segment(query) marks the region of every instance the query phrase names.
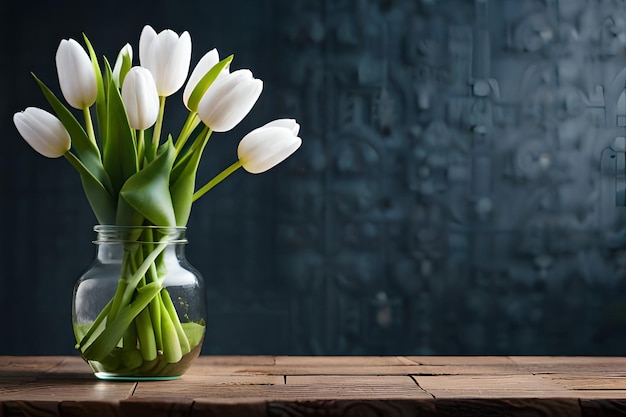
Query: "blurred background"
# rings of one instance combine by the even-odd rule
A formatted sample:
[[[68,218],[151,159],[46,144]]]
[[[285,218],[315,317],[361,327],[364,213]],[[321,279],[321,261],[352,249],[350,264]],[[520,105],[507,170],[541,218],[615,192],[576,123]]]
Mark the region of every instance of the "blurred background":
[[[11,115],[28,106],[48,107],[30,74],[31,70],[58,93],[54,56],[60,39],[88,35],[98,54],[113,60],[126,41],[137,51],[142,26],[190,32],[193,44],[192,67],[207,50],[217,47],[221,56],[236,54],[231,68],[250,68],[265,84],[264,92],[250,115],[234,131],[212,137],[199,173],[201,184],[235,160],[237,141],[250,130],[278,117],[294,117],[302,124],[303,147],[285,163],[258,177],[240,171],[196,203],[189,224],[187,258],[206,278],[209,312],[204,354],[372,354],[461,354],[624,355],[626,351],[626,221],[624,214],[626,179],[626,2],[619,0],[342,0],[117,1],[32,0],[27,5],[3,0],[0,4],[2,73],[0,84],[0,354],[72,354],[71,303],[73,284],[94,257],[94,219],[83,195],[78,176],[65,160],[49,160],[32,151],[16,132]],[[167,101],[165,131],[177,132],[185,117],[180,92]]]

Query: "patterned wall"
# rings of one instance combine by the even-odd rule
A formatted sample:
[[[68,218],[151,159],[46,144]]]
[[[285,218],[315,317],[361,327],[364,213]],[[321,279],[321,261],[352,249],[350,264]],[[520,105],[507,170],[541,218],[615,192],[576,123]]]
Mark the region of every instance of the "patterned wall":
[[[281,0],[192,2],[183,10],[170,1],[143,1],[134,6],[154,27],[187,30],[201,43],[236,55],[237,67],[251,67],[266,83],[265,92],[250,121],[219,144],[202,169],[204,174],[229,162],[237,136],[275,116],[295,116],[301,122],[304,145],[291,160],[262,177],[236,175],[195,208],[190,222],[188,258],[207,278],[210,328],[203,353],[334,354],[623,354],[626,343],[626,94],[626,2],[619,0]],[[69,307],[72,284],[93,253],[91,227],[93,222],[70,167],[36,156],[16,138],[8,117],[19,108],[43,103],[27,72],[50,67],[57,40],[86,31],[110,56],[122,45],[110,36],[107,22],[116,19],[120,33],[134,40],[141,28],[134,13],[114,14],[115,7],[94,14],[75,1],[80,20],[41,1],[30,10],[0,8],[4,36],[15,40],[0,45],[3,56],[15,56],[14,65],[2,69],[0,106],[6,149],[0,155],[0,249],[0,354],[55,354],[72,352]],[[48,18],[56,10],[59,20]]]
[[[296,353],[562,353],[623,353],[625,321],[624,288],[624,202],[626,114],[626,3],[622,1],[550,0],[420,0],[292,0],[280,3],[285,25],[281,40],[283,58],[289,63],[281,103],[301,115],[307,144],[291,165],[292,176],[280,183],[278,235],[281,274],[291,287],[291,350]]]

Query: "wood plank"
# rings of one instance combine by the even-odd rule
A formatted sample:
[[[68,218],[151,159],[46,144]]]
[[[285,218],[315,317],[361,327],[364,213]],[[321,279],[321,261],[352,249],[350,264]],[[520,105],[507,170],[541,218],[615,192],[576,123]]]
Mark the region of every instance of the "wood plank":
[[[131,394],[134,388],[134,383],[91,380],[70,378],[63,379],[47,378],[41,378],[17,387],[12,387],[2,388],[0,392],[0,400],[5,401],[54,401],[58,402],[67,401],[114,401],[126,398]]]
[[[55,378],[73,378],[97,380],[93,373],[93,371],[89,365],[79,356],[69,356],[65,357],[64,356],[62,361],[56,363],[52,368],[48,369],[47,374],[51,375]]]
[[[305,401],[283,402],[270,402],[268,405],[268,416],[284,417],[291,416],[297,417],[314,416],[339,417],[412,417],[416,416],[425,417],[429,417],[436,416],[435,402],[431,400],[421,401],[397,400],[392,401],[378,400],[332,400],[328,401]]]
[[[162,392],[162,396],[146,399],[129,398],[119,402],[120,417],[190,417],[193,401],[175,396],[167,396],[166,392]]]
[[[514,365],[516,364],[509,356],[408,356],[404,357],[415,364],[424,365],[452,365],[456,366],[461,365],[477,365],[481,366],[488,365]]]
[[[200,355],[196,361],[211,366],[222,366],[226,365],[235,366],[246,366],[250,365],[271,366],[275,364],[276,358],[273,356],[262,356],[264,355],[257,356],[247,355],[235,356],[213,355]]]
[[[93,400],[87,401],[61,401],[59,405],[60,407],[60,414],[64,417],[83,417],[87,416],[110,417],[116,417],[120,415],[119,402],[115,400],[108,401],[104,400],[97,401]]]
[[[513,399],[452,399],[436,400],[436,415],[444,417],[464,417],[487,416],[530,416],[553,417],[581,417],[581,410],[577,400],[573,399],[552,398],[540,400],[536,398],[520,399],[515,398]]]
[[[61,416],[57,401],[51,400],[38,401],[28,400],[21,400],[19,401],[3,401],[0,407],[0,416],[7,417],[59,417]]]
[[[614,375],[626,375],[626,357],[551,357],[517,356],[510,359],[521,367],[519,368],[535,373],[561,373],[596,374],[600,373]]]
[[[0,356],[0,377],[35,377],[43,375],[56,366],[64,361],[65,357],[55,356],[52,357],[48,356]]]
[[[275,363],[277,367],[285,366],[310,367],[332,367],[339,366],[343,368],[348,367],[396,366],[401,366],[406,365],[398,357],[390,356],[371,356],[366,357],[360,356],[316,356],[312,357],[296,356],[276,356]]]
[[[139,383],[132,398],[154,398],[164,394],[176,398],[212,401],[217,400],[225,400],[254,402],[260,400],[322,400],[345,399],[402,399],[433,398],[417,386],[411,378],[404,376],[352,376],[348,377],[331,375],[321,376],[287,376],[286,385],[284,376],[212,376],[185,378],[184,383],[176,381]]]
[[[201,356],[180,380],[161,382],[118,382],[97,380],[81,357],[0,357],[0,417],[18,415],[58,415],[75,416],[89,414],[110,417],[118,415],[183,416],[199,416],[203,414],[226,416],[251,415],[257,417],[322,414],[329,416],[350,415],[454,415],[499,414],[505,409],[509,415],[538,415],[599,416],[626,411],[626,358],[576,357],[340,357]]]
[[[537,375],[499,375],[495,376],[479,375],[419,376],[414,377],[418,385],[437,399],[446,398],[474,398],[478,399],[495,398],[522,398],[575,397],[574,392],[547,378]]]
[[[438,375],[442,376],[449,375],[508,375],[529,374],[533,373],[522,367],[515,365],[462,365],[450,364],[448,365],[420,365],[417,367],[410,367],[405,369],[412,375]]]
[[[185,374],[182,379],[173,381],[139,382],[133,394],[133,398],[153,398],[165,395],[176,398],[194,400],[201,399],[218,400],[230,399],[238,401],[256,399],[262,399],[271,394],[273,385],[284,385],[284,377],[275,375],[199,375],[195,374]]]
[[[232,401],[212,400],[198,399],[192,404],[191,417],[264,417],[268,416],[268,404],[264,401],[254,401],[233,403]]]
[[[584,399],[579,401],[582,415],[584,417],[604,417],[626,415],[626,399],[618,399],[602,400],[594,399],[592,400]]]
[[[8,393],[19,391],[21,387],[36,380],[36,377],[23,377],[25,378],[17,377],[0,377],[0,400],[11,399]]]
[[[552,374],[550,374],[545,376],[548,377],[555,382],[571,390],[626,390],[626,376],[621,376],[617,377],[611,376],[599,376]]]
[[[432,397],[417,385],[409,376],[381,376],[377,375],[355,376],[324,375],[322,376],[287,376],[285,385],[281,389],[281,398],[303,400],[326,400],[349,399],[376,399],[380,400],[399,399],[432,399]]]
[[[270,366],[260,365],[216,365],[209,360],[201,360],[204,358],[200,356],[186,375],[324,375],[328,374],[343,375],[407,375],[411,373],[419,373],[421,369],[421,365],[403,365],[400,361],[395,365],[382,365],[360,366],[353,364],[345,366],[337,364],[333,365],[324,365],[313,360],[311,365],[308,363],[309,359],[304,357],[300,362],[293,361],[289,363],[278,364]]]

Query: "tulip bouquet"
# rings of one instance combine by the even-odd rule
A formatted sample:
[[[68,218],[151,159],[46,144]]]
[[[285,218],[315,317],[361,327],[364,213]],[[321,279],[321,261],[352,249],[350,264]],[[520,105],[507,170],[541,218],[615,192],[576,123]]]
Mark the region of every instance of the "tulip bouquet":
[[[239,143],[235,162],[201,187],[196,187],[196,175],[203,152],[212,133],[230,131],[248,114],[261,94],[263,83],[246,68],[230,72],[232,55],[220,60],[216,48],[205,54],[188,77],[191,58],[191,38],[187,31],[179,35],[168,29],[157,34],[151,26],[145,26],[139,40],[139,66],[133,66],[133,49],[128,44],[122,48],[112,68],[106,57],[100,62],[88,38],[84,37],[86,49],[73,39],[61,41],[56,54],[56,64],[60,88],[65,101],[76,110],[69,109],[38,77],[34,77],[55,114],[31,106],[13,116],[14,123],[21,136],[39,153],[49,158],[63,157],[78,171],[85,194],[100,225],[177,227],[186,226],[194,202],[240,167],[251,173],[261,173],[281,162],[300,147],[299,126],[293,119],[277,119],[248,133]],[[128,250],[116,293],[93,323],[84,328],[76,329],[77,347],[85,359],[99,362],[125,351],[119,345],[127,340],[129,331],[156,339],[149,343],[144,340],[133,341],[145,361],[154,361],[158,353],[169,363],[176,363],[200,341],[181,326],[162,283],[160,259],[164,245],[151,235],[136,238],[155,242],[151,250]],[[162,134],[166,98],[183,88],[182,101],[189,115],[176,136]],[[121,362],[133,362],[128,358],[121,358]]]

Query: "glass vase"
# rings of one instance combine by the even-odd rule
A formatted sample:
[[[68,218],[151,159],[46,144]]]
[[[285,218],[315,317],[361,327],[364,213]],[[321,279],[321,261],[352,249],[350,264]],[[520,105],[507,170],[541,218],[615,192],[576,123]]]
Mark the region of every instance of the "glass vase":
[[[73,325],[77,348],[99,379],[134,380],[163,380],[180,378],[200,352],[205,333],[205,293],[202,277],[186,260],[184,250],[186,242],[184,227],[127,227],[98,225],[93,229],[97,232],[95,260],[75,284],[73,300]]]

